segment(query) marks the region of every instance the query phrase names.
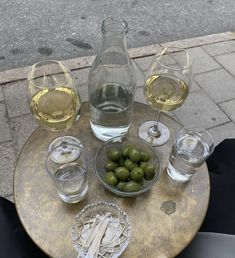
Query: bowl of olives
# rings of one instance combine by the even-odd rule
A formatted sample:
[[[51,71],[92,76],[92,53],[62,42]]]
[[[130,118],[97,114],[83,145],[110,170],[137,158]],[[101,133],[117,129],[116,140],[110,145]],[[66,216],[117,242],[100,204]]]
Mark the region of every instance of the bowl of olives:
[[[103,144],[96,154],[95,161],[95,169],[98,179],[104,186],[106,188],[117,195],[124,197],[130,197],[139,195],[149,190],[157,181],[160,175],[161,167],[160,155],[149,143],[135,136],[119,136],[121,137],[116,137],[109,140]]]

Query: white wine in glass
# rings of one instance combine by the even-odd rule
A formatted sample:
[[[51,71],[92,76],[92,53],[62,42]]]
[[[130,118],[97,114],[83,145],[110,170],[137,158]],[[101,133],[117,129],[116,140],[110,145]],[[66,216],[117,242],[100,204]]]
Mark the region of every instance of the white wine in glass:
[[[171,47],[169,48],[164,48],[157,52],[150,67],[144,87],[144,96],[146,101],[153,109],[157,110],[157,117],[155,121],[148,121],[141,125],[139,129],[139,136],[150,143],[154,146],[160,146],[167,142],[170,136],[169,129],[163,124],[159,122],[160,111],[165,112],[175,110],[183,104],[188,95],[191,78],[192,59],[188,51],[179,48]]]
[[[78,110],[81,104],[80,99],[73,89],[64,86],[62,87],[58,87],[51,90],[46,89],[42,89],[33,96],[30,102],[30,109],[33,115],[39,124],[43,127],[49,130],[57,132],[59,131],[63,131],[70,128],[77,117]]]
[[[168,75],[163,75],[159,74],[161,75],[154,75],[148,78],[145,83],[144,92],[145,99],[148,104],[152,106],[152,108],[163,111],[169,111],[174,110],[179,107],[183,104],[188,94],[188,85],[183,81],[176,77]]]
[[[75,83],[68,69],[59,61],[50,60],[48,61],[44,61],[37,63],[32,66],[28,75],[29,86],[28,87],[28,94],[30,110],[37,122],[45,129],[51,131],[64,133],[66,130],[70,129],[74,122],[74,121],[78,119],[80,113],[81,101],[80,97],[77,91]],[[72,160],[76,158],[79,154],[67,148],[66,143],[80,145],[80,141],[76,138],[72,136],[63,136],[61,137],[57,137],[49,146],[49,150],[50,150],[61,145],[60,152],[55,153],[54,161],[60,163],[65,153]]]

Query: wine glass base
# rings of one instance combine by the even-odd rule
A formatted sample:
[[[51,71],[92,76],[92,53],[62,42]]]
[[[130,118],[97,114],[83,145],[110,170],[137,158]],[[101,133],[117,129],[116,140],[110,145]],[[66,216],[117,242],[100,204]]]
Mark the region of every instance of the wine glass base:
[[[59,147],[57,152],[56,150],[52,155],[51,158],[54,162],[58,164],[62,164],[75,161],[80,155],[80,151],[76,148],[74,148],[71,145],[81,146],[82,147],[80,140],[72,136],[65,136],[63,137],[58,137],[51,142],[48,149],[49,149],[49,152],[55,148]],[[66,146],[66,144],[72,144],[69,146]]]
[[[149,133],[149,129],[155,124],[155,121],[147,121],[139,127],[139,137],[143,139],[149,143],[153,146],[160,146],[164,144],[168,141],[170,137],[170,133],[168,128],[163,124],[159,122],[158,123],[158,129],[160,132],[160,136],[158,137],[153,136]]]

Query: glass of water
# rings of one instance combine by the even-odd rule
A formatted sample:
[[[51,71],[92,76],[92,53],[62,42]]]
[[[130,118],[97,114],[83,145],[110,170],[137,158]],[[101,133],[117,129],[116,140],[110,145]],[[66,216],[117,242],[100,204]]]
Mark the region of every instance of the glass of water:
[[[82,200],[86,195],[88,191],[87,168],[87,159],[82,145],[66,144],[66,148],[63,148],[64,163],[60,163],[56,162],[56,156],[58,152],[58,148],[61,148],[61,146],[57,146],[48,153],[46,160],[46,169],[48,173],[53,180],[57,191],[59,195],[62,200],[68,203],[76,203]],[[73,154],[73,159],[67,159],[71,156],[71,152],[76,153],[76,158]]]
[[[214,149],[214,144],[213,139],[209,132],[204,129],[200,128],[194,128],[184,128],[176,134],[174,142],[171,153],[169,158],[169,162],[167,168],[167,173],[169,177],[175,181],[180,182],[186,182],[190,180],[190,179],[197,171],[206,160],[212,153]]]

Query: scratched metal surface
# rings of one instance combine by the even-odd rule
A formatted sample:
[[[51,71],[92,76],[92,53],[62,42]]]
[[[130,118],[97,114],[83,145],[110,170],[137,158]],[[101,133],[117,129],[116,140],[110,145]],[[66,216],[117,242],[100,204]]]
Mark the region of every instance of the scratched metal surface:
[[[44,164],[48,143],[58,135],[48,132],[39,127],[30,137],[21,152],[15,169],[14,186],[14,197],[19,216],[24,227],[30,236],[39,247],[51,257],[71,258],[77,256],[71,241],[71,228],[75,216],[85,205],[103,200],[114,203],[127,213],[132,229],[130,244],[121,257],[134,258],[168,258],[176,256],[192,239],[200,227],[208,207],[210,184],[206,165],[185,185],[178,185],[168,179],[165,171],[173,139],[174,131],[180,128],[179,124],[168,116],[163,114],[160,120],[170,127],[171,137],[167,144],[157,148],[160,154],[162,163],[162,171],[159,181],[146,193],[133,198],[121,198],[107,191],[97,180],[94,169],[94,155],[102,143],[94,137],[90,129],[89,120],[88,103],[83,103],[80,119],[68,133],[77,137],[82,140],[89,158],[89,192],[87,198],[78,204],[66,204],[62,202],[56,192],[52,182],[44,169]],[[145,121],[155,119],[155,113],[150,107],[139,103],[134,103],[133,118],[130,130],[130,135],[137,135],[137,127]]]

